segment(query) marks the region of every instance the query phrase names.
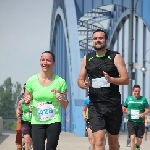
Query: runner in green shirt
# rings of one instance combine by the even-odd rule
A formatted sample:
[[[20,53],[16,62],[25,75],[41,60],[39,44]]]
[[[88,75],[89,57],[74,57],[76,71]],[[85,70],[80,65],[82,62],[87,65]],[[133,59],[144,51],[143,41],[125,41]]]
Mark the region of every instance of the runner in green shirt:
[[[52,69],[55,64],[55,56],[52,52],[48,51],[44,51],[46,52],[43,52],[40,60],[40,63],[42,70],[39,74],[34,75],[27,80],[26,86],[25,97],[24,99],[25,103],[29,103],[31,100],[31,96],[32,98],[32,117],[31,121],[32,127],[32,137],[34,145],[33,144],[33,149],[38,150],[45,150],[45,139],[47,139],[46,149],[55,150],[57,146],[59,138],[59,135],[61,131],[61,119],[60,108],[66,108],[68,104],[67,95],[67,88],[65,80],[63,79],[59,76],[53,73]]]
[[[128,131],[131,141],[131,150],[135,150],[136,147],[136,150],[140,150],[140,146],[142,142],[143,134],[144,136],[145,126],[145,118],[143,117],[149,113],[150,109],[149,110],[149,105],[146,98],[142,96],[140,96],[140,86],[138,85],[134,85],[133,90],[133,96],[129,96],[127,97],[125,102],[124,105],[125,108],[123,108],[124,114],[125,112],[128,116],[128,120],[127,125]],[[136,143],[135,145],[135,139],[137,139]],[[125,109],[126,108],[128,109]]]
[[[31,137],[32,138],[31,130],[32,130],[31,120],[32,114],[30,107],[30,104],[25,104],[23,99],[19,101],[17,109],[18,115],[17,113],[18,117],[21,115],[21,128],[24,139],[24,146],[25,150],[31,150],[32,145],[33,147],[32,141]]]

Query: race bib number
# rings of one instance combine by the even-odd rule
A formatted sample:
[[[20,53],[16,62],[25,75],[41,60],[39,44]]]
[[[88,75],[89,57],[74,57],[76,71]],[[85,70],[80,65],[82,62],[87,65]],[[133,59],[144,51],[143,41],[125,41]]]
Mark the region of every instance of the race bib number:
[[[108,83],[106,79],[104,78],[106,77],[100,77],[102,78],[98,78],[92,79],[92,87],[95,88],[108,87],[110,87],[110,83]]]
[[[37,113],[39,121],[46,121],[51,119],[55,116],[55,112],[53,104],[48,102],[39,102],[37,105]]]
[[[139,119],[139,110],[131,110],[131,119]]]
[[[32,113],[28,112],[26,112],[25,114],[24,112],[24,117],[28,118],[31,117]]]

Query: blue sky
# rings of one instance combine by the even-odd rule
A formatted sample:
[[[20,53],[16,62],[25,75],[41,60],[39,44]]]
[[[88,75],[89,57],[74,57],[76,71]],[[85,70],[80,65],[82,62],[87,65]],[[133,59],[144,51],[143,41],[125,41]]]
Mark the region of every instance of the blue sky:
[[[11,77],[13,83],[18,82],[22,84],[31,76],[40,72],[40,67],[39,62],[41,54],[44,50],[49,50],[50,36],[50,28],[51,18],[52,4],[53,0],[0,0],[0,71],[0,85],[7,77]]]

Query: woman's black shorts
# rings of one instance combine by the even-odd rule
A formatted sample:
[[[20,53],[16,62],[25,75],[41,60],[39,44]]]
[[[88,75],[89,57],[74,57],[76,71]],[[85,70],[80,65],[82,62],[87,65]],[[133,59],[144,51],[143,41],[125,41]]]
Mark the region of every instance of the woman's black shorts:
[[[31,137],[32,137],[32,133],[31,130],[32,132],[32,127],[31,122],[23,121],[22,122],[22,128],[21,126],[22,130],[22,134],[25,135],[29,134],[30,136]]]

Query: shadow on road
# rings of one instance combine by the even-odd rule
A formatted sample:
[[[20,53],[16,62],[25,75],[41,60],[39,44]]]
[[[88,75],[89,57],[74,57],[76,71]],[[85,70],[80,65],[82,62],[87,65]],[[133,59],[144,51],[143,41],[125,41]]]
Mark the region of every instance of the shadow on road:
[[[9,135],[2,135],[4,134],[0,135],[0,144],[4,142],[3,141],[9,137]]]
[[[4,130],[2,134],[1,136],[0,134],[0,144],[1,146],[1,142],[2,143],[10,136],[8,135],[15,134],[15,131],[8,131]]]

